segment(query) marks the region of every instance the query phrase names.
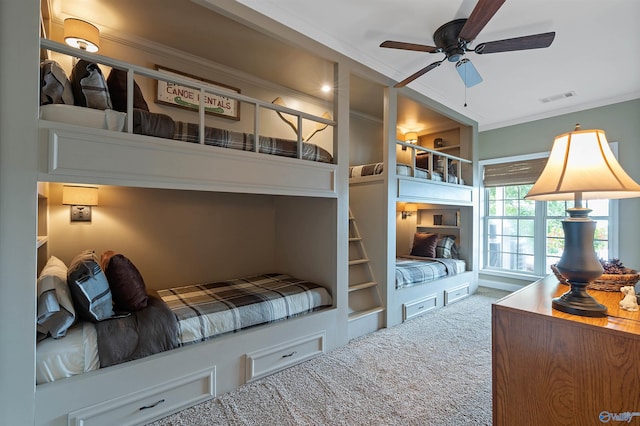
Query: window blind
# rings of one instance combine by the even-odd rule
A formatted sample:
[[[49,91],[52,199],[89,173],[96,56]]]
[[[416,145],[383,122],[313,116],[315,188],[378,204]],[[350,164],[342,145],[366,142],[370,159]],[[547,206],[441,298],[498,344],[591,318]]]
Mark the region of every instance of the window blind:
[[[540,158],[535,159],[495,164],[485,165],[483,172],[483,182],[485,187],[489,187],[513,185],[533,184],[539,177],[547,162],[547,158]]]

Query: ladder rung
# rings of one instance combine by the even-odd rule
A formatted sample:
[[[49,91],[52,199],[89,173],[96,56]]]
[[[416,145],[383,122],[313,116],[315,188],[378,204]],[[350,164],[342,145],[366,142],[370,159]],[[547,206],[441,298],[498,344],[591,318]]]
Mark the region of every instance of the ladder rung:
[[[350,314],[349,315],[347,320],[352,321],[363,317],[381,312],[385,309],[381,306],[376,306],[376,307],[365,310],[354,312]]]
[[[359,259],[349,260],[349,266],[355,265],[368,263],[369,261],[369,259],[363,258],[364,259]]]
[[[351,285],[348,287],[349,292],[354,291],[360,290],[376,286],[378,282],[372,281],[368,281],[370,282],[365,282],[357,284]]]
[[[350,237],[349,240],[349,242],[355,242],[362,241],[362,238],[358,237]]]

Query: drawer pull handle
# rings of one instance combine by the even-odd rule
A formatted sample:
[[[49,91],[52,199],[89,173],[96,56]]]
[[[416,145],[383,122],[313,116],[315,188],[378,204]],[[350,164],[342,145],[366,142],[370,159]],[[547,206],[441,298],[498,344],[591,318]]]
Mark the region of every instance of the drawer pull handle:
[[[424,308],[424,305],[422,305],[417,308],[419,310],[420,310]]]
[[[165,402],[165,399],[161,399],[156,402],[150,405],[140,407],[139,410],[141,411],[147,409],[153,408],[159,405],[160,404]]]
[[[298,352],[296,351],[294,351],[290,353],[285,355],[282,355],[282,358],[287,358],[292,356]]]

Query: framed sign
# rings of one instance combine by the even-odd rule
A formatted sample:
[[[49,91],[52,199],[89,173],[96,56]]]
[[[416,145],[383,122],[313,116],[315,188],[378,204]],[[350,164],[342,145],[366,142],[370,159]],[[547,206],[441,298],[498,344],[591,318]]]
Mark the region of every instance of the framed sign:
[[[157,80],[156,103],[168,105],[198,111],[200,102],[200,90],[173,83]],[[221,95],[206,93],[204,103],[206,113],[234,120],[240,120],[240,101]],[[235,88],[222,84],[210,81],[156,65],[156,69],[162,73],[171,74],[182,77],[186,77],[240,93],[240,89]]]

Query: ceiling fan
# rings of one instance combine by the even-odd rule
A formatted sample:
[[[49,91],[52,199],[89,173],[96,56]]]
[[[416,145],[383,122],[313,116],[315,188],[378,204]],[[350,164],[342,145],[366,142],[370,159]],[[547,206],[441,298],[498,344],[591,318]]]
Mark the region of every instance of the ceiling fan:
[[[396,88],[402,87],[441,65],[445,60],[456,63],[456,69],[468,88],[483,81],[475,68],[468,59],[463,57],[467,51],[483,54],[543,48],[549,47],[554,40],[555,32],[551,32],[487,42],[479,44],[474,48],[469,48],[469,44],[473,41],[506,0],[479,0],[469,18],[457,19],[444,24],[435,31],[433,37],[436,46],[432,46],[396,41],[384,41],[379,47],[434,53],[444,53],[446,57],[441,60],[430,64],[395,85]]]

